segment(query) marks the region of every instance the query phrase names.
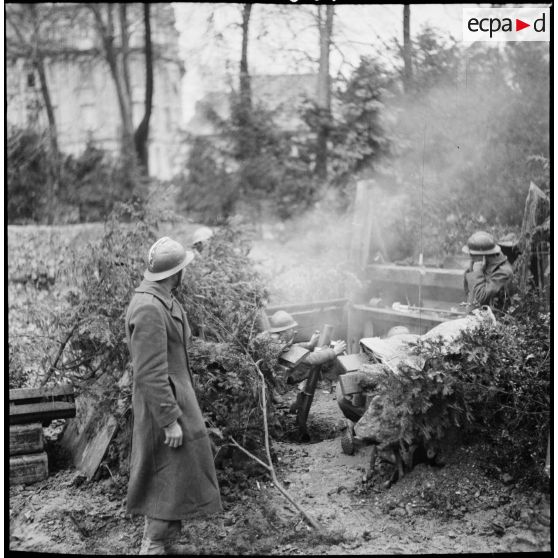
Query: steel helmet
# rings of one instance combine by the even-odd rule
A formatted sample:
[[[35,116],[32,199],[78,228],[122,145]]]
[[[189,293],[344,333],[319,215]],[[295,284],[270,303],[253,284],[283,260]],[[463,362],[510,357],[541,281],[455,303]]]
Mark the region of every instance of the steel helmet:
[[[162,237],[153,244],[150,249],[148,255],[148,264],[147,269],[144,274],[145,279],[153,281],[160,281],[169,277],[180,271],[194,259],[194,252],[185,250],[181,244],[168,237]]]
[[[281,310],[279,310],[272,315],[269,320],[271,326],[268,331],[271,333],[276,333],[288,330],[297,326],[298,324],[288,312]]]
[[[501,253],[501,248],[496,244],[492,235],[484,231],[477,231],[471,235],[462,250],[464,253],[472,255],[492,255]]]
[[[210,239],[214,234],[212,230],[208,227],[203,226],[195,230],[192,239],[192,245],[196,244],[199,242],[204,242]]]
[[[410,333],[409,329],[405,326],[393,326],[387,333],[386,337],[388,338],[397,335],[404,334],[408,334]]]

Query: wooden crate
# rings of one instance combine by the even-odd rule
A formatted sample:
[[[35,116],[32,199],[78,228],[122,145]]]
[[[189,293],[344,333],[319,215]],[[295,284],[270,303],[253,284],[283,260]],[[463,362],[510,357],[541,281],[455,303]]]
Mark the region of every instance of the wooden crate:
[[[44,435],[42,425],[39,423],[31,423],[33,424],[15,425],[10,426],[10,447],[9,452],[10,456],[26,454],[32,454],[42,452],[44,448]]]
[[[10,464],[9,481],[11,485],[22,484],[28,484],[48,478],[48,460],[46,452],[41,453],[19,456],[10,457]]]

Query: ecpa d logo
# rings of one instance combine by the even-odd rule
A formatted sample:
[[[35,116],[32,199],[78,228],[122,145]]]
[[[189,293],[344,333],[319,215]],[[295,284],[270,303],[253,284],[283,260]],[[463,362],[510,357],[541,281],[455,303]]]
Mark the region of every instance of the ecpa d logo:
[[[549,8],[463,8],[463,41],[469,42],[480,41],[498,42],[505,41],[549,41],[551,20]]]

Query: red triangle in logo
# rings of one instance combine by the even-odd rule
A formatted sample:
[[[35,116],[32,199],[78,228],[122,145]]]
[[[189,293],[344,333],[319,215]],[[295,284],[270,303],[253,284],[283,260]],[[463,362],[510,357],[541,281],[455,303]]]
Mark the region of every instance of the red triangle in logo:
[[[528,27],[530,27],[530,24],[526,23],[525,22],[521,20],[516,18],[516,31],[519,31]]]

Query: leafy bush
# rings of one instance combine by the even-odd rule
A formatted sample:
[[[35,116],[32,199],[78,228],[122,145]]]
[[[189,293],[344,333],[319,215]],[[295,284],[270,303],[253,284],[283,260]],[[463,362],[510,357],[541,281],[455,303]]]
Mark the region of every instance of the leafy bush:
[[[383,407],[378,414],[381,430],[386,433],[386,444],[422,442],[427,444],[443,440],[451,427],[464,427],[465,431],[486,444],[489,459],[503,467],[515,477],[533,483],[541,480],[549,430],[550,408],[550,329],[549,314],[526,313],[507,315],[495,326],[484,325],[462,333],[459,340],[461,347],[458,355],[447,355],[441,342],[419,340],[413,350],[428,362],[422,371],[401,368],[401,375],[388,374],[381,380],[378,394]]]
[[[152,243],[161,235],[158,231],[159,222],[168,222],[172,215],[155,211],[137,203],[117,205],[107,220],[102,238],[86,244],[76,243],[67,249],[63,269],[65,288],[61,290],[62,300],[47,311],[35,301],[27,315],[28,325],[20,324],[21,335],[10,340],[10,386],[17,387],[26,382],[30,369],[38,379],[56,382],[67,379],[72,381],[78,394],[89,394],[108,410],[120,417],[117,449],[109,452],[125,472],[129,440],[131,392],[126,376],[131,368],[124,327],[126,310],[135,289],[142,280],[145,267],[145,257]],[[267,296],[262,280],[254,270],[244,228],[231,224],[217,233],[203,254],[189,266],[185,285],[177,295],[184,303],[194,332],[203,336],[191,348],[192,369],[199,379],[198,390],[202,410],[216,429],[255,450],[263,447],[260,381],[254,363],[259,360],[270,387],[274,383],[273,370],[278,352],[262,339],[254,340],[257,332],[256,319]],[[35,355],[33,364],[21,359],[28,351],[27,343],[33,337],[43,356]],[[271,429],[279,426],[270,407],[269,417]],[[17,284],[13,288],[26,288]]]
[[[8,223],[22,223],[40,221],[43,217],[47,200],[46,182],[45,177],[49,171],[47,140],[44,136],[30,130],[23,130],[10,128],[7,140],[7,201]]]
[[[117,201],[129,201],[136,197],[141,198],[147,196],[147,182],[141,175],[135,162],[122,158],[116,158],[89,142],[83,152],[77,157],[61,155],[60,179],[56,196],[56,220],[64,222],[73,221],[83,222],[104,220]],[[10,128],[8,139],[8,158],[7,162],[8,178],[8,215],[9,223],[19,224],[45,221],[49,194],[47,186],[48,178],[52,173],[52,166],[47,137],[30,129]]]

